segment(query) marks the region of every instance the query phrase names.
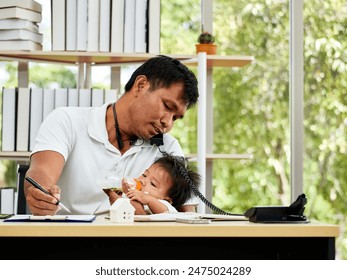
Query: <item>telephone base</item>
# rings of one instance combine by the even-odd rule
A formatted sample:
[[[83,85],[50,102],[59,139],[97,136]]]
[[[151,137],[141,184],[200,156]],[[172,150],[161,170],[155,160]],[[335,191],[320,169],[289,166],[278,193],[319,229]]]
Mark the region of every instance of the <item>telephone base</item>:
[[[289,206],[259,206],[250,208],[243,214],[248,218],[250,222],[259,223],[309,223],[307,217],[303,215],[304,209],[305,209],[304,205],[306,204],[307,200],[305,194],[301,194],[296,201]]]
[[[257,207],[253,207],[249,209],[245,212],[245,216],[248,217],[250,222],[259,223],[309,223],[306,216],[300,215],[288,214],[288,207],[274,206],[265,206],[263,207],[259,206]]]

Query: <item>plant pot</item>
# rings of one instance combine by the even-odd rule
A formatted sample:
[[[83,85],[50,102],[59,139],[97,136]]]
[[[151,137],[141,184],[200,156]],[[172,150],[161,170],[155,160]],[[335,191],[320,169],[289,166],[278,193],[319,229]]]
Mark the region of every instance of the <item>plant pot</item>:
[[[213,44],[196,44],[196,53],[198,54],[200,52],[207,52],[205,53],[209,55],[216,54],[217,49],[217,45]]]

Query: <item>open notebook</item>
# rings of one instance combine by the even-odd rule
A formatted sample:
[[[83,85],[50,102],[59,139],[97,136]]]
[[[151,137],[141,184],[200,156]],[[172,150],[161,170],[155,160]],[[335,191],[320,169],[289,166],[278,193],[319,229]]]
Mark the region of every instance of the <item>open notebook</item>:
[[[249,219],[242,215],[234,215],[212,214],[204,214],[193,212],[180,212],[176,213],[171,213],[173,214],[167,213],[158,214],[144,215],[135,215],[134,220],[137,221],[151,221],[155,222],[166,221],[170,221],[175,222],[177,218],[178,219],[209,219],[215,221],[249,221],[247,220]]]
[[[94,215],[64,215],[44,216],[24,215],[15,215],[3,221],[6,222],[69,222],[67,223],[76,222],[90,222],[94,221],[96,216]]]

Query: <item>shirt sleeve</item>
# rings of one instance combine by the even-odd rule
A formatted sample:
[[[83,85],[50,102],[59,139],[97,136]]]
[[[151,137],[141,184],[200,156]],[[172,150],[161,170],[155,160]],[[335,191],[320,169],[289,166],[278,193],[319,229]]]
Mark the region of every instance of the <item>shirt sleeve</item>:
[[[71,119],[65,111],[60,108],[57,108],[50,113],[45,119],[41,125],[36,138],[35,145],[33,149],[32,154],[38,152],[38,151],[49,150],[57,152],[63,155],[64,158],[67,159],[69,151],[71,148],[73,142],[74,134],[71,123]]]

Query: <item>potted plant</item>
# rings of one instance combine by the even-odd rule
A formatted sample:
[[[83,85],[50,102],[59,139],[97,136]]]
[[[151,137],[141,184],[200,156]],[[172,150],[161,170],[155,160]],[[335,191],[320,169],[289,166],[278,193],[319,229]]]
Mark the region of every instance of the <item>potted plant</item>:
[[[203,26],[202,29],[197,41],[198,41],[198,44],[196,44],[196,53],[202,52],[206,52],[208,54],[216,54],[217,46],[218,45],[213,44],[215,40],[215,37],[210,33],[206,31],[205,32]]]

